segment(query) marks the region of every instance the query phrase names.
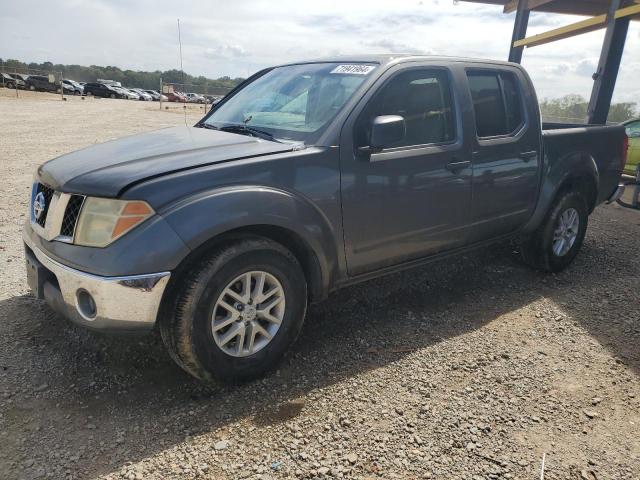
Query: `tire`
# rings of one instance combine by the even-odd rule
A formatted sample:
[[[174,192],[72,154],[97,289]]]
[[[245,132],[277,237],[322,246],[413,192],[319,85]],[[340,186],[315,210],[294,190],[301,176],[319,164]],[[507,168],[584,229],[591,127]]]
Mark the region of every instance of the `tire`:
[[[521,254],[525,263],[537,270],[548,272],[560,272],[572,263],[582,246],[588,225],[588,208],[586,200],[580,192],[574,191],[564,191],[556,198],[543,222],[531,236],[521,244]],[[576,213],[578,226],[567,230],[565,238],[560,234],[558,241],[554,245],[554,235],[561,226],[561,221],[572,217],[572,212]],[[563,238],[567,239],[558,253],[558,248]]]
[[[29,90],[34,91],[36,90],[36,87],[34,85],[30,85],[29,88]]]
[[[162,338],[173,359],[187,372],[204,381],[216,380],[233,383],[249,380],[263,375],[276,366],[297,338],[302,327],[307,308],[307,284],[302,268],[292,253],[279,244],[263,238],[246,238],[235,242],[214,252],[203,260],[198,261],[198,268],[191,272],[176,295],[173,303],[161,317],[159,323]],[[229,309],[220,307],[220,301],[224,300],[227,305],[235,301],[225,293],[231,288],[241,292],[244,286],[241,279],[246,279],[249,273],[252,296],[257,289],[257,279],[263,272],[265,276],[262,285],[270,291],[279,285],[282,299],[278,301],[279,293],[274,294],[262,304],[257,296],[251,313],[251,301],[243,305],[235,303],[232,310],[244,306],[244,311],[238,319]],[[281,320],[279,324],[264,320],[257,311],[275,300],[277,305],[269,310],[271,318],[280,316]],[[242,336],[233,336],[226,344],[221,345],[225,338],[233,334],[232,329],[240,329]],[[265,330],[270,329],[271,339],[261,334],[258,328]],[[251,333],[255,327],[257,333],[253,335],[255,342],[251,342]],[[252,345],[256,349],[252,354],[250,348],[246,345]],[[225,313],[224,318],[220,318],[219,312]]]
[[[116,97],[115,94],[110,94],[110,98],[113,99],[117,98]]]
[[[15,87],[14,83],[8,82],[4,85],[6,85],[6,88],[10,89],[14,89]]]

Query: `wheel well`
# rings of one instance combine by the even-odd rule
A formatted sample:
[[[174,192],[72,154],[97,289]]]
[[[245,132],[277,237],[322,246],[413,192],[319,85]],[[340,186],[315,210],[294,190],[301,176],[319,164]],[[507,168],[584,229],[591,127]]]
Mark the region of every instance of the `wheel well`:
[[[253,225],[235,229],[225,232],[210,239],[194,250],[184,259],[173,273],[163,300],[165,307],[167,301],[171,302],[186,275],[190,272],[200,259],[214,250],[241,239],[251,237],[259,237],[266,238],[278,243],[291,251],[299,262],[302,268],[309,287],[309,298],[310,302],[322,300],[326,295],[320,266],[317,256],[310,246],[296,233],[286,228],[268,225]]]
[[[589,176],[584,175],[580,176],[570,177],[566,179],[558,191],[558,194],[568,191],[579,191],[584,195],[587,202],[589,213],[591,213],[596,206],[597,198],[597,185],[595,180]]]

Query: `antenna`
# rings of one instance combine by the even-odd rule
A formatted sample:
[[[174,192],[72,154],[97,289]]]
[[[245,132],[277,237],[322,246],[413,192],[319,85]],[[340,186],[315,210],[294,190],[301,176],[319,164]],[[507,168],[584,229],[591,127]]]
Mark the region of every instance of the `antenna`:
[[[179,43],[180,63],[180,67],[182,78],[182,82],[184,88],[184,82],[184,73],[183,66],[182,47],[181,38],[180,21],[178,17],[177,22],[178,29]],[[186,104],[184,105],[183,106],[184,116],[185,126],[189,126],[187,124],[186,108]]]

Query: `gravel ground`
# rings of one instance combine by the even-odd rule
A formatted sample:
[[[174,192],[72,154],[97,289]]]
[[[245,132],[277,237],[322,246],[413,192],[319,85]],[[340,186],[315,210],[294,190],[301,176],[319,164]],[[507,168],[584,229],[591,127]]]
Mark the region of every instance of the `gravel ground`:
[[[46,159],[96,142],[183,122],[183,114],[159,111],[156,104],[115,100],[60,101],[55,95],[22,93],[20,101],[11,97],[14,92],[0,91],[1,174],[0,225],[0,478],[86,479],[343,478],[540,479],[541,457],[546,454],[545,479],[640,479],[640,341],[640,308],[637,301],[640,266],[640,213],[613,206],[599,207],[592,217],[584,249],[572,267],[558,275],[543,275],[524,268],[510,245],[502,245],[462,258],[379,279],[337,292],[322,304],[311,307],[301,337],[279,371],[259,381],[240,386],[203,386],[174,366],[157,337],[105,336],[89,333],[63,321],[27,294],[20,231],[26,214],[28,193],[34,168]],[[199,116],[196,108],[189,115],[191,123]]]

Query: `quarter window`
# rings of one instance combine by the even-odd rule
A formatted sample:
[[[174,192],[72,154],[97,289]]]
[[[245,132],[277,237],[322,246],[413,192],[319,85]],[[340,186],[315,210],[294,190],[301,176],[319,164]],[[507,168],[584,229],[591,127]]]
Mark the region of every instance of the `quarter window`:
[[[421,70],[416,69],[397,74],[373,97],[359,118],[356,128],[356,142],[359,147],[369,144],[371,126],[375,117],[383,115],[398,115],[404,117],[406,124],[406,134],[404,139],[390,148],[449,142],[455,139],[455,127],[452,108],[452,98],[447,74],[443,71]]]
[[[477,135],[481,138],[510,135],[522,126],[524,119],[521,95],[516,79],[511,73],[503,72],[468,72],[468,80],[474,107]]]

